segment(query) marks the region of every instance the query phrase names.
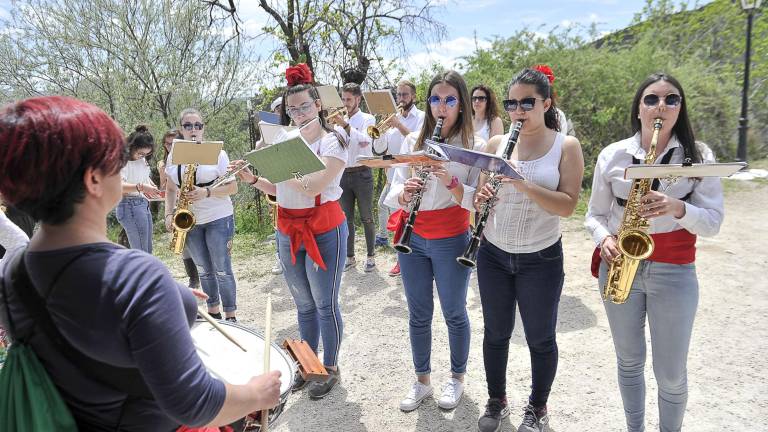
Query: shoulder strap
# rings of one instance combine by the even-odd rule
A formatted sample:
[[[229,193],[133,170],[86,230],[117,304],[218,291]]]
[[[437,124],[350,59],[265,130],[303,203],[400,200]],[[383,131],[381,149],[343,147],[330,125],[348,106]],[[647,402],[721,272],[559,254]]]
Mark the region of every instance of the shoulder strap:
[[[93,377],[99,382],[113,389],[130,395],[147,399],[154,399],[138,369],[117,367],[98,361],[87,356],[72,346],[60,332],[53,322],[45,304],[45,299],[41,297],[39,293],[30,280],[25,263],[26,249],[14,262],[14,267],[11,268],[11,285],[23,305],[33,318],[36,327],[41,329],[55,346],[58,351],[86,375]],[[88,252],[84,251],[70,259],[62,268],[54,279],[52,284],[53,286],[69,267],[73,263]]]

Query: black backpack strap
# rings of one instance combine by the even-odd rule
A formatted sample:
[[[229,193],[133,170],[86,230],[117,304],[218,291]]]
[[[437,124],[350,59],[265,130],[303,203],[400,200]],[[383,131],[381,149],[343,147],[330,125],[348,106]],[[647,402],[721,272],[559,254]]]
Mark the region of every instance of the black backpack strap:
[[[73,347],[59,331],[52,319],[45,304],[45,299],[41,297],[39,293],[30,280],[25,263],[26,250],[16,256],[10,269],[11,279],[11,285],[21,302],[33,319],[36,327],[42,330],[55,345],[58,352],[66,358],[86,375],[94,378],[99,382],[115,390],[129,395],[146,399],[154,399],[153,395],[147,386],[139,370],[135,368],[124,368],[111,365],[95,360]],[[88,252],[84,251],[70,259],[62,268],[53,280],[53,286],[70,265]]]

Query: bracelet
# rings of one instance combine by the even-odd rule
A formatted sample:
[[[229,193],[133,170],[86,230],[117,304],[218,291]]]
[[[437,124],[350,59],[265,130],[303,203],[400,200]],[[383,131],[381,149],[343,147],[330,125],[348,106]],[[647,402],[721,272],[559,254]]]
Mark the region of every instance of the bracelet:
[[[206,197],[211,197],[211,189],[210,187],[206,187]]]
[[[260,179],[260,175],[256,175],[253,181],[249,182],[249,183],[251,186],[255,186],[258,182]]]
[[[137,192],[141,193],[141,190],[140,185],[142,184],[137,183],[135,186],[135,187],[137,191]]]

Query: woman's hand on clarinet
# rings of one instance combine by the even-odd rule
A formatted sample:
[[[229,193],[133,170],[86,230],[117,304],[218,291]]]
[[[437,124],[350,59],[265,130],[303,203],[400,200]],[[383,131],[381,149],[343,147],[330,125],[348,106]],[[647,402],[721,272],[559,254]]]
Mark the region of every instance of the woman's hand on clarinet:
[[[280,401],[280,388],[281,384],[280,380],[281,372],[276,370],[268,373],[251,378],[247,385],[248,386],[257,402],[253,409],[258,410],[270,409],[278,405]]]
[[[640,199],[641,204],[640,209],[640,216],[644,218],[649,219],[671,214],[675,218],[679,219],[685,216],[685,206],[684,202],[678,199],[670,197],[657,191],[650,191]]]
[[[208,192],[206,188],[198,187],[200,186],[195,186],[193,190],[185,194],[185,197],[191,201],[189,202],[195,202],[205,198],[208,196]]]
[[[452,181],[452,176],[448,172],[446,168],[440,165],[434,165],[423,168],[428,172],[432,174],[446,187],[450,185]]]
[[[407,180],[404,184],[404,192],[408,194],[412,195],[420,190],[424,188],[424,185],[420,178],[416,177],[412,177]]]
[[[474,199],[474,205],[477,211],[480,211],[482,204],[494,197],[493,189],[490,183],[485,183],[482,187],[477,190]]]
[[[600,245],[600,256],[607,264],[611,264],[614,259],[621,253],[617,245],[616,236],[608,236],[603,239]]]

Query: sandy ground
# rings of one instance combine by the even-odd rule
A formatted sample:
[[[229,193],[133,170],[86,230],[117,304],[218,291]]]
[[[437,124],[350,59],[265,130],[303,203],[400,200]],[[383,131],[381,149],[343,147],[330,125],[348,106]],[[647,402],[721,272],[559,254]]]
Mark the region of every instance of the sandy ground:
[[[700,300],[689,359],[689,399],[684,428],[689,431],[768,431],[768,388],[765,371],[768,334],[768,284],[766,274],[768,267],[766,217],[768,213],[768,185],[764,182],[739,182],[726,193],[726,219],[718,237],[698,239],[697,267],[700,284]],[[482,357],[482,314],[476,279],[472,278],[467,303],[472,329],[472,338],[465,394],[458,408],[449,412],[440,410],[431,398],[413,413],[402,413],[397,406],[414,379],[408,339],[407,308],[400,279],[386,275],[394,263],[395,255],[382,249],[378,256],[378,272],[364,274],[359,257],[358,266],[343,275],[341,300],[345,329],[340,361],[343,383],[322,401],[311,401],[303,391],[292,395],[272,431],[477,431],[477,419],[483,412],[487,397]],[[549,403],[552,431],[625,431],[623,412],[617,385],[614,349],[596,281],[587,271],[593,245],[581,225],[581,218],[572,218],[562,223],[566,263],[566,279],[559,310],[558,335],[560,362]],[[267,291],[273,292],[273,329],[275,341],[298,336],[295,307],[282,277],[269,274],[273,261],[270,249],[262,247],[259,256],[234,262],[238,283],[239,316],[242,324],[260,331],[263,327],[263,302]],[[504,431],[517,430],[530,383],[529,356],[518,317],[510,348],[507,387],[512,413],[502,426]],[[446,328],[436,300],[433,334],[432,370],[436,393],[449,375],[449,357]],[[647,367],[647,430],[658,430],[656,386],[651,367],[649,342]],[[173,271],[181,280],[181,266],[173,262]],[[364,244],[357,242],[358,257],[364,255]]]

